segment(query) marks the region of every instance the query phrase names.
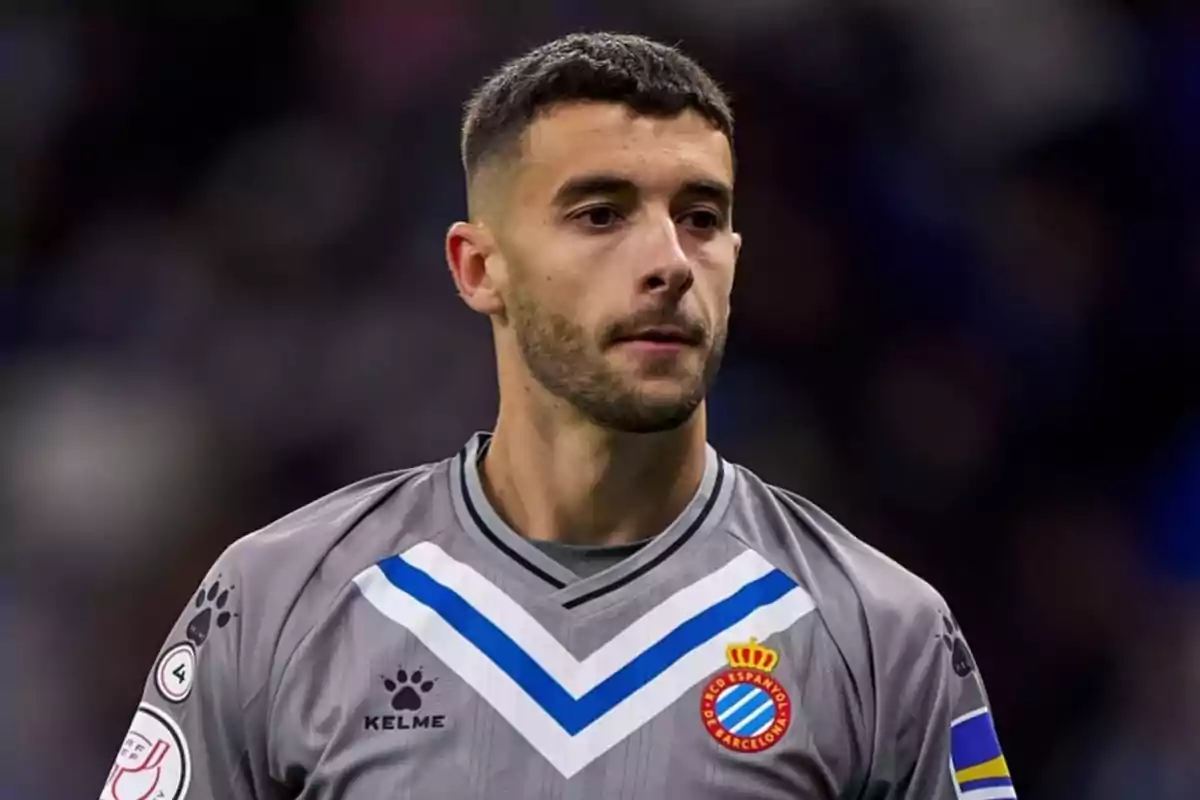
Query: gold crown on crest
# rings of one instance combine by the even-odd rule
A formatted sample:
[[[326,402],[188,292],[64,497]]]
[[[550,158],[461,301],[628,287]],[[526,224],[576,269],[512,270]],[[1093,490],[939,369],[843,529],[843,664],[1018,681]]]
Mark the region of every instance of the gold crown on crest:
[[[728,662],[733,668],[749,668],[769,672],[778,664],[779,656],[777,651],[758,644],[757,639],[752,637],[748,642],[734,643],[726,647],[726,654]]]

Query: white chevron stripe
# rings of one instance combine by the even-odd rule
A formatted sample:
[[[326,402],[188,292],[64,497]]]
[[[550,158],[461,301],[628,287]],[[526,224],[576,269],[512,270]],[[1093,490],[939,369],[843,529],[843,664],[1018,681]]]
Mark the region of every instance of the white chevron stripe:
[[[470,566],[452,558],[435,544],[423,541],[401,555],[407,562],[453,590],[500,629],[537,662],[573,697],[578,698],[602,682],[688,619],[732,595],[748,584],[772,571],[773,566],[754,551],[747,550],[716,571],[671,596],[637,620],[581,662],[519,604]]]
[[[409,630],[439,659],[467,683],[564,776],[568,778],[616,745],[682,696],[688,690],[726,664],[725,644],[754,637],[762,640],[789,627],[814,608],[811,597],[798,586],[769,605],[761,607],[681,658],[575,736],[568,734],[521,687],[435,612],[392,585],[378,567],[371,567],[355,579],[365,598],[386,616]],[[495,624],[497,607],[477,606],[478,610],[486,609]],[[716,601],[712,599],[701,607],[692,606],[692,616]],[[528,651],[550,673],[540,654]],[[513,635],[511,619],[504,632]]]

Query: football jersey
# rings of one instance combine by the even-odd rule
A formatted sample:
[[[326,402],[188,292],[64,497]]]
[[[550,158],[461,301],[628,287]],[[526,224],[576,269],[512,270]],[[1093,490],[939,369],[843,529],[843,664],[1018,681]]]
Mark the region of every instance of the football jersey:
[[[478,467],[489,437],[479,433],[452,459],[355,483],[237,541],[222,553],[184,609],[146,680],[144,695],[102,791],[104,800],[398,799],[611,798],[624,800],[855,799],[990,800],[1016,797],[972,655],[943,600],[932,587],[847,532],[811,502],[766,483],[708,448],[705,472],[694,498],[669,528],[616,562],[581,576],[509,527],[485,497]]]

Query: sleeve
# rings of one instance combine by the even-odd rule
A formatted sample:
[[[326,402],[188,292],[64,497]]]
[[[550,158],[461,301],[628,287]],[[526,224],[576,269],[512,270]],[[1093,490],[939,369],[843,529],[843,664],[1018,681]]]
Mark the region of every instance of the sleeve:
[[[146,798],[174,800],[259,800],[262,795],[254,790],[253,769],[247,761],[253,751],[247,735],[246,703],[241,690],[245,684],[242,672],[242,626],[241,580],[235,544],[219,558],[198,588],[192,594],[165,641],[146,680],[142,697],[101,792],[101,800],[126,800]]]
[[[921,611],[901,651],[909,656],[899,659],[884,676],[885,690],[895,698],[891,742],[893,754],[882,753],[888,789],[884,796],[891,800],[1014,800],[1017,795],[1001,748],[984,685],[970,648],[948,608],[941,604]]]

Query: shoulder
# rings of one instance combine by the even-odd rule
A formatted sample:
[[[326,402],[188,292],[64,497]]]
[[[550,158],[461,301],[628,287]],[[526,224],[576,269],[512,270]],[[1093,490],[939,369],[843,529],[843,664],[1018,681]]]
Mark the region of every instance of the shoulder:
[[[346,543],[346,538],[377,516],[398,517],[401,523],[438,491],[434,485],[442,468],[442,464],[427,464],[411,468],[378,474],[341,488],[279,518],[259,529],[243,536],[228,546],[217,561],[217,566],[234,571],[249,579],[263,579],[275,582],[291,569],[318,562]],[[356,542],[365,556],[384,555],[389,542],[376,538],[371,541]]]
[[[201,588],[202,594],[216,584],[227,590],[228,612],[237,617],[242,667],[260,684],[271,669],[277,656],[286,656],[317,622],[341,593],[349,589],[354,575],[400,548],[405,541],[434,535],[448,524],[446,461],[373,476],[339,489],[233,542],[213,564]]]
[[[738,467],[736,510],[725,529],[790,576],[812,597],[822,634],[832,646],[835,659],[825,666],[842,688],[843,696],[851,698],[858,740],[867,761],[888,747],[880,738],[880,731],[902,719],[927,681],[942,673],[937,662],[945,648],[943,621],[951,619],[942,596],[927,581],[848,530],[843,524],[807,497],[765,482],[745,468]]]
[[[862,540],[809,498],[763,481],[747,469],[739,467],[739,487],[745,501],[742,505],[748,518],[742,534],[781,568],[790,571],[813,593],[829,624],[844,634],[855,632],[876,644],[902,633],[921,639],[939,630],[949,613],[944,598],[931,584],[877,548]]]

